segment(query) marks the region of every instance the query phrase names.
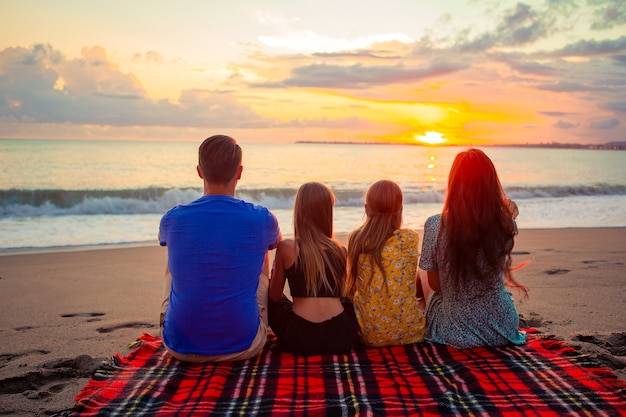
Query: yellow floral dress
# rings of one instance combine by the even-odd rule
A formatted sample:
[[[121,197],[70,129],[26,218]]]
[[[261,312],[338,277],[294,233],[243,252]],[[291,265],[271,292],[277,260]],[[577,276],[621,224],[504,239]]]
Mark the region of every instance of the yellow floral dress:
[[[386,281],[378,267],[371,260],[369,255],[360,254],[358,266],[357,288],[352,301],[361,330],[361,341],[368,346],[380,346],[401,345],[422,341],[424,335],[425,317],[419,306],[416,296],[416,275],[419,257],[419,236],[416,231],[409,229],[399,229],[386,241],[382,255],[383,265],[386,271]],[[372,267],[375,271],[372,277]]]

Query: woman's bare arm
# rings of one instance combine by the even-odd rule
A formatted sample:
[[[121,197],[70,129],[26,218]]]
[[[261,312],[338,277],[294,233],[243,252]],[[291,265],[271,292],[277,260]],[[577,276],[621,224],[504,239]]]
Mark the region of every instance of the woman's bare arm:
[[[294,240],[287,239],[280,242],[276,250],[274,261],[271,273],[271,277],[269,285],[269,296],[272,301],[277,302],[282,298],[286,278],[284,273],[285,269],[285,265],[291,266],[295,260],[294,247]]]
[[[433,291],[440,291],[441,287],[440,288],[440,283],[438,273],[437,271],[426,271],[427,276],[428,280],[428,283],[430,287]]]

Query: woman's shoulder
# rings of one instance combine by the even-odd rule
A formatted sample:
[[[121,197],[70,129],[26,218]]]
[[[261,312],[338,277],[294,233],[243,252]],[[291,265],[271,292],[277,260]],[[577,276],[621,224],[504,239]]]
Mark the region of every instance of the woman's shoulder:
[[[440,223],[441,219],[441,214],[436,214],[431,216],[426,219],[424,227],[426,228],[429,227],[438,227]]]
[[[399,228],[401,229],[397,229],[393,234],[393,238],[404,241],[415,241],[417,244],[419,241],[419,234],[417,230],[406,228]]]
[[[398,228],[394,233],[394,234],[402,236],[416,236],[418,235],[418,231],[414,229],[408,228]]]
[[[402,229],[397,229],[389,239],[385,243],[383,250],[386,254],[385,257],[390,256],[394,258],[401,256],[418,256],[419,252],[419,235],[417,231],[412,229],[404,228]]]
[[[296,241],[293,239],[284,239],[280,241],[277,247],[279,248],[286,249],[292,249],[295,247]]]
[[[295,255],[297,248],[297,242],[293,239],[284,239],[279,242],[276,251],[276,256],[291,258]]]
[[[441,213],[437,213],[437,214],[432,215],[428,217],[426,221],[429,222],[436,222],[440,221],[441,217]]]
[[[278,265],[282,265],[282,267],[286,270],[293,266],[295,262],[297,255],[297,242],[292,239],[284,239],[278,244],[275,255],[275,259]]]

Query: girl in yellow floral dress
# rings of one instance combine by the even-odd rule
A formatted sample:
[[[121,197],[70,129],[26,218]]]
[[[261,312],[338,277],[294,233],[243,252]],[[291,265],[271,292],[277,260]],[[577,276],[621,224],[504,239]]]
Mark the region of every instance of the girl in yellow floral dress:
[[[417,272],[419,256],[419,234],[414,230],[401,228],[402,220],[403,198],[399,185],[390,180],[380,180],[369,187],[365,199],[365,209],[367,217],[363,225],[350,234],[348,242],[348,270],[346,282],[346,292],[353,302],[361,331],[360,336],[361,342],[369,346],[403,345],[423,341],[425,323],[423,293]]]

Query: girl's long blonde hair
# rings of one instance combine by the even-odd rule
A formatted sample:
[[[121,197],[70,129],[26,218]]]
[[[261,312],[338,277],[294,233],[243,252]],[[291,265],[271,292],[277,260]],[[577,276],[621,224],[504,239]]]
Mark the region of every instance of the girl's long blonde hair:
[[[294,234],[299,247],[299,254],[296,258],[296,262],[302,262],[304,271],[307,292],[315,296],[320,288],[325,287],[331,291],[337,288],[342,289],[342,283],[344,278],[346,258],[345,249],[333,238],[333,210],[335,199],[333,192],[325,185],[317,182],[310,182],[302,185],[297,192],[294,205]],[[327,265],[331,275],[327,276],[326,271]]]
[[[386,280],[386,273],[382,260],[382,251],[386,241],[393,235],[394,231],[400,228],[402,223],[403,196],[401,189],[397,183],[389,180],[380,180],[369,187],[365,197],[365,208],[367,217],[363,225],[350,234],[348,242],[348,269],[345,288],[345,292],[350,296],[355,294],[358,275],[358,262],[361,254],[367,255],[371,264],[369,283],[374,275],[376,265]]]

